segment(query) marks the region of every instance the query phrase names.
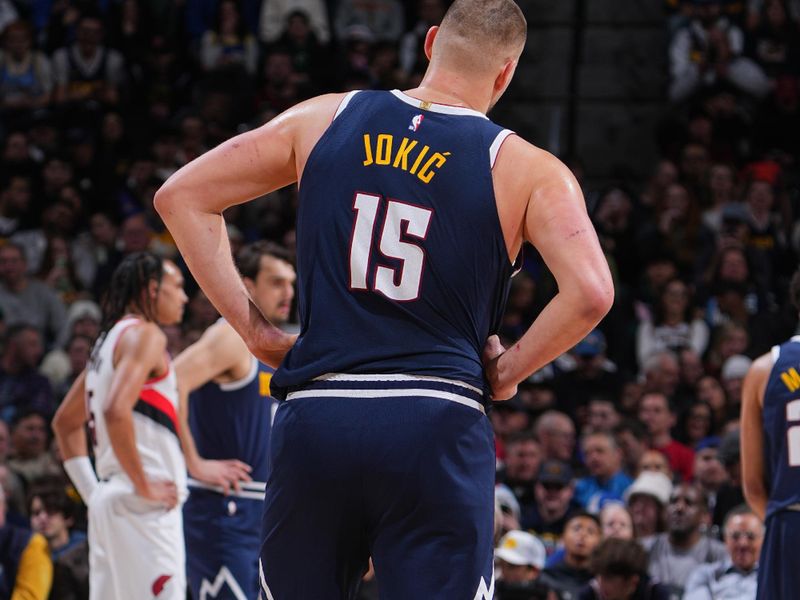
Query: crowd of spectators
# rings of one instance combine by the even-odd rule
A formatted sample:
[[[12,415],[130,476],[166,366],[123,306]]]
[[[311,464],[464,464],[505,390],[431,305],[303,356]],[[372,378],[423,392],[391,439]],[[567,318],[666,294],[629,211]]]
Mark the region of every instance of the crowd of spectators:
[[[800,112],[800,5],[792,0],[664,0],[669,69],[664,114],[654,135],[662,154],[645,181],[608,179],[600,188],[587,183],[575,169],[615,278],[616,304],[607,318],[582,343],[522,384],[516,397],[491,411],[498,457],[498,599],[539,598],[554,590],[560,598],[669,598],[701,598],[715,586],[727,586],[749,599],[762,524],[742,507],[737,434],[742,380],[752,360],[795,332],[797,315],[788,302],[788,288],[800,248],[799,194]],[[115,267],[127,253],[148,249],[180,261],[175,246],[152,207],[153,193],[177,169],[228,137],[264,123],[287,108],[320,92],[415,87],[425,71],[422,39],[447,9],[447,0],[0,0],[0,478],[8,514],[0,535],[19,541],[4,558],[0,590],[13,588],[22,555],[44,535],[55,565],[52,598],[86,598],[84,516],[64,480],[47,424],[87,359],[101,328],[100,300]],[[296,190],[288,187],[225,213],[233,247],[264,237],[293,249]],[[500,333],[506,341],[517,339],[555,292],[555,283],[535,250],[527,248],[522,272],[514,278]],[[190,280],[190,302],[183,325],[167,330],[172,354],[196,340],[218,315]],[[564,157],[578,167],[581,157]]]

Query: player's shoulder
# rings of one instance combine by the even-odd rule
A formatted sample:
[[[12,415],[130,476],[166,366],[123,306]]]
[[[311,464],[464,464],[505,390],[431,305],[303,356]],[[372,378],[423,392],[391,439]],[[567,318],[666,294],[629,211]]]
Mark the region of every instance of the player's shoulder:
[[[163,331],[156,323],[149,321],[140,321],[133,324],[121,332],[120,337],[117,343],[117,347],[122,351],[128,351],[142,349],[165,349],[167,344],[167,339],[166,335]]]
[[[505,163],[514,167],[515,171],[521,172],[520,167],[528,167],[527,171],[532,179],[544,177],[562,176],[571,173],[566,165],[554,155],[548,151],[535,145],[514,133],[504,140],[499,151],[496,164],[499,166]]]

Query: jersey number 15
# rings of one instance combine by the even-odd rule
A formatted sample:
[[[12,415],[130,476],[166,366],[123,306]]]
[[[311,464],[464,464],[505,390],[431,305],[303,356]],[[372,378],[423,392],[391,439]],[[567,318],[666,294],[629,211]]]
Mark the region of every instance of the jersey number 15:
[[[420,245],[403,240],[408,237],[425,240],[433,211],[429,209],[394,200],[389,200],[385,205],[385,216],[378,249],[382,255],[403,261],[398,274],[396,269],[380,265],[375,268],[373,290],[397,301],[412,301],[418,299],[426,254]],[[368,290],[368,274],[373,247],[373,235],[381,202],[381,196],[361,192],[356,194],[353,207],[356,215],[350,247],[350,288],[354,290]],[[406,223],[405,231],[402,223]]]

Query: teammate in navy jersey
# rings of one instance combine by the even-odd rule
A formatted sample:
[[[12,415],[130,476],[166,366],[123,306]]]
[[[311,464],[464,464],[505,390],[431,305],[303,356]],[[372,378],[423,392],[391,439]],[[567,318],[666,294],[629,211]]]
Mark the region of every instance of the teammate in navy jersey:
[[[257,130],[233,138],[178,171],[157,194],[154,202],[200,286],[257,357],[276,368],[271,392],[281,401],[273,425],[260,559],[262,596],[272,600],[325,600],[351,597],[371,555],[382,600],[415,598],[484,599],[493,597],[493,511],[494,445],[485,405],[514,396],[517,383],[580,341],[610,308],[614,296],[611,278],[577,183],[562,162],[491,122],[485,115],[509,85],[525,42],[527,26],[519,7],[511,0],[455,0],[439,27],[430,28],[424,45],[431,64],[420,87],[404,92],[361,92],[321,96],[294,107]],[[235,271],[221,211],[293,182],[299,182],[297,229],[298,304],[301,328],[298,340],[275,327],[258,309]],[[559,292],[518,343],[505,352],[496,335],[515,261],[525,240],[535,245],[557,280]]]
[[[185,445],[190,495],[184,507],[184,528],[187,550],[187,575],[192,597],[198,600],[251,600],[258,596],[258,566],[264,491],[269,470],[268,453],[272,411],[275,401],[268,395],[273,369],[257,360],[237,333],[227,322],[221,320],[208,329],[200,339],[176,358],[175,365],[182,404],[189,392],[188,428],[191,432]],[[271,323],[282,324],[289,318],[294,292],[295,273],[287,250],[267,242],[259,242],[243,247],[237,256],[236,264],[246,287],[258,308]]]
[[[758,599],[785,600],[796,598],[800,589],[800,558],[793,550],[793,546],[800,537],[800,336],[795,336],[754,361],[743,383],[741,418],[741,452],[743,483],[745,496],[754,513],[765,523],[766,529],[758,568]],[[790,297],[794,306],[800,311],[800,271],[793,276],[790,287]]]

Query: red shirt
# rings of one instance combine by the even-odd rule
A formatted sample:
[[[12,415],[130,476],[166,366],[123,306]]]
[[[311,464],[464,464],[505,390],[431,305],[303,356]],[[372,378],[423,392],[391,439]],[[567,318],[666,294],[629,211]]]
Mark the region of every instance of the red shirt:
[[[667,445],[655,449],[663,453],[668,459],[671,469],[681,477],[682,481],[688,482],[692,480],[693,473],[694,451],[689,447],[672,439]]]

